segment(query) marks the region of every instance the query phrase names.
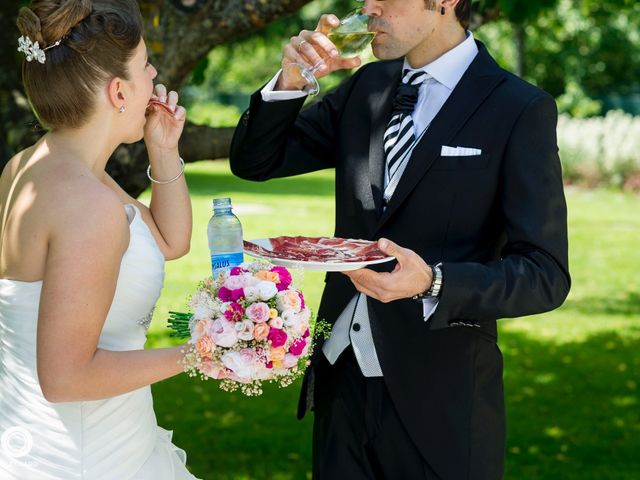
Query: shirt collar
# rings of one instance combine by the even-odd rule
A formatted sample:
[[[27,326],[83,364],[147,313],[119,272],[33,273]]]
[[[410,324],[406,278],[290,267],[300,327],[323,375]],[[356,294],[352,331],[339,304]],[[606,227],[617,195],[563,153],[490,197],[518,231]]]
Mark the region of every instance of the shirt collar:
[[[466,39],[460,44],[425,66],[414,70],[423,70],[441,84],[445,86],[450,90],[453,90],[477,55],[478,49],[472,32],[468,31]],[[405,57],[403,69],[412,69]]]

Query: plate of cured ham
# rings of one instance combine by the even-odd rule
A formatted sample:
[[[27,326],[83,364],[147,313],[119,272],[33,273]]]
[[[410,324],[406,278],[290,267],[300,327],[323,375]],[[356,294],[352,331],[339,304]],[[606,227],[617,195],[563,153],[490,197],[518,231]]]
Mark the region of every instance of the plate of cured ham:
[[[386,255],[379,249],[376,242],[372,241],[334,237],[324,237],[280,236],[282,237],[266,238],[244,241],[244,252],[248,255],[266,260],[274,264],[291,268],[299,268],[307,270],[326,271],[346,271],[359,269],[370,265],[388,262],[395,258]]]

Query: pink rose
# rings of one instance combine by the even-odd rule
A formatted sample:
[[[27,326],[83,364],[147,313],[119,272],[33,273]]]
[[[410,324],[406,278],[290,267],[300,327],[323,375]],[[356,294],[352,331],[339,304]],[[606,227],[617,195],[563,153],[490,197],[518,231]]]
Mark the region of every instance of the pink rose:
[[[300,297],[301,305],[301,309],[305,309],[305,303],[303,294],[300,292],[298,292],[298,294]]]
[[[241,321],[245,312],[244,308],[236,302],[230,302],[227,308],[224,313],[225,318],[230,321]]]
[[[287,369],[289,369],[297,365],[299,358],[290,353],[287,353],[283,361],[283,367]]]
[[[304,332],[303,337],[304,338],[308,338],[310,335],[310,331],[308,327],[307,330]]]
[[[257,356],[255,350],[251,348],[245,348],[239,351],[242,359],[245,363],[249,365],[253,365],[256,361],[257,360]]]
[[[296,340],[292,343],[289,349],[289,353],[291,353],[291,354],[299,357],[302,353],[307,343],[305,339],[304,338]]]
[[[284,322],[282,318],[280,317],[275,317],[269,321],[269,326],[274,329],[282,329]]]
[[[270,310],[269,306],[265,303],[261,302],[257,302],[249,306],[246,310],[246,314],[249,319],[256,323],[262,323],[266,322],[269,318]]]
[[[292,290],[287,290],[279,292],[276,296],[276,304],[277,308],[281,311],[288,310],[292,310],[296,313],[301,310],[301,299],[297,292]]]
[[[268,339],[271,343],[271,346],[274,348],[282,347],[286,342],[288,337],[285,331],[280,329],[274,329],[272,328],[269,333]]]
[[[218,319],[213,322],[210,332],[211,337],[215,344],[221,347],[229,348],[236,344],[237,340],[238,340],[235,325],[225,319]]]
[[[279,280],[276,284],[278,291],[282,291],[288,288],[292,281],[292,277],[289,271],[285,267],[278,266],[271,268],[270,272],[274,272],[278,274]]]
[[[244,278],[241,276],[229,276],[224,283],[224,287],[228,289],[234,291],[232,290],[243,289],[245,285],[245,283]]]
[[[201,363],[199,369],[205,376],[216,379],[222,379],[226,378],[226,369],[218,363],[213,361],[209,358],[203,358]]]

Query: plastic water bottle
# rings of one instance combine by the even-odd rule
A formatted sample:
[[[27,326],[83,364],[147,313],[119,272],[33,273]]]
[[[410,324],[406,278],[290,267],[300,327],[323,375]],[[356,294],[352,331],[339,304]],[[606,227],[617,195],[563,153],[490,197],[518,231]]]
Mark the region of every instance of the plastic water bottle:
[[[243,263],[243,236],[241,223],[237,217],[232,213],[231,198],[218,198],[213,200],[213,215],[208,224],[208,242],[211,255],[211,259],[212,273],[215,278],[223,269],[230,269]]]

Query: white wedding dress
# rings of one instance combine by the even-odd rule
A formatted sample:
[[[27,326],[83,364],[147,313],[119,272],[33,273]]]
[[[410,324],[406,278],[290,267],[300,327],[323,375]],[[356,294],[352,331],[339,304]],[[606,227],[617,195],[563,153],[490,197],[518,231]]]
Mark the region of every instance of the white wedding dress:
[[[0,479],[35,480],[45,479],[76,480],[153,480],[196,479],[185,468],[186,454],[171,443],[171,433],[157,426],[150,386],[108,399],[54,404],[46,401],[39,386],[36,367],[36,336],[39,304],[42,282],[28,282],[0,279]],[[124,205],[130,224],[130,242],[122,261],[114,299],[99,339],[99,348],[115,351],[143,349],[152,310],[163,286],[164,276],[164,258],[138,209],[132,205]]]

